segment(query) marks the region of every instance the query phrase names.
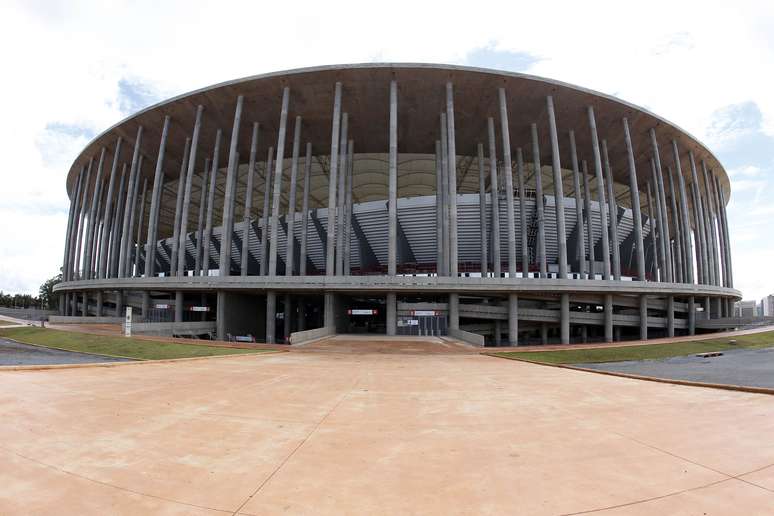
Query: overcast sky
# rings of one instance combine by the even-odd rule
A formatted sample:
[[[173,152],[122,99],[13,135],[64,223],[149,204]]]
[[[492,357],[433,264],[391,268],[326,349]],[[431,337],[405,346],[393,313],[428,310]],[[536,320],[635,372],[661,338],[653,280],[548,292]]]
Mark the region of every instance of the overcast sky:
[[[735,284],[748,299],[774,293],[774,68],[774,2],[663,2],[654,0],[632,4],[625,2],[463,2],[423,3],[419,1],[351,2],[255,2],[145,1],[107,2],[27,0],[20,2],[5,0],[0,7],[0,42],[2,53],[0,151],[0,291],[37,294],[38,286],[61,269],[68,204],[64,178],[76,154],[96,134],[140,108],[167,97],[226,80],[271,71],[326,64],[385,61],[454,63],[513,70],[561,80],[611,94],[654,111],[703,140],[725,165],[733,183],[729,212]]]

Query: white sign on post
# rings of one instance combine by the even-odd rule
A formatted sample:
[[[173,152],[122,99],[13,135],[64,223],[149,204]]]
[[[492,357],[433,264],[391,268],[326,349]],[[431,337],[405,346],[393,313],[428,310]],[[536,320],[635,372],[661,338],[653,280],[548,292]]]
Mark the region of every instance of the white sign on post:
[[[125,328],[125,336],[131,337],[132,327],[132,307],[127,305],[126,309],[125,322],[124,330]]]

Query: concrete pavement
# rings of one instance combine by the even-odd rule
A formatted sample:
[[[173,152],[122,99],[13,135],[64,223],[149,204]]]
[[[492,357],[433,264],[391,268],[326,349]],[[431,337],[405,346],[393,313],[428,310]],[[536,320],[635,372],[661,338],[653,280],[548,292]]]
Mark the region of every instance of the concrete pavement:
[[[404,514],[574,514],[594,511],[606,514],[772,514],[774,502],[774,396],[639,381],[482,356],[451,346],[406,340],[390,341],[390,353],[384,352],[386,340],[327,340],[286,353],[116,367],[0,372],[0,513],[5,514]]]

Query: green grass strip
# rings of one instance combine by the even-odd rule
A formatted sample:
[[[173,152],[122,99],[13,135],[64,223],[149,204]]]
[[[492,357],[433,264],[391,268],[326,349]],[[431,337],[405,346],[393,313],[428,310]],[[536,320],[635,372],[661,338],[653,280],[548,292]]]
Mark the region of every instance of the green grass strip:
[[[71,351],[131,358],[142,360],[154,360],[214,356],[264,352],[270,350],[252,349],[242,349],[136,339],[119,336],[106,336],[31,327],[0,329],[0,337],[6,337],[24,343],[62,349]]]
[[[659,359],[691,355],[699,353],[742,348],[756,349],[774,346],[774,331],[748,335],[695,341],[619,347],[610,347],[591,349],[575,349],[551,351],[521,352],[496,352],[491,354],[499,357],[556,364],[598,363],[636,360]],[[730,340],[735,340],[737,344],[730,344]]]

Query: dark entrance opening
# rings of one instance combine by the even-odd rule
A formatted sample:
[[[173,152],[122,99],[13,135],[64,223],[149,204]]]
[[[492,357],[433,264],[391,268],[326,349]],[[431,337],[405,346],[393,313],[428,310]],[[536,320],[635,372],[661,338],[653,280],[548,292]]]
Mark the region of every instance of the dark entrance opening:
[[[386,310],[385,297],[357,296],[341,295],[339,299],[339,308],[341,316],[338,332],[344,334],[386,334]]]

